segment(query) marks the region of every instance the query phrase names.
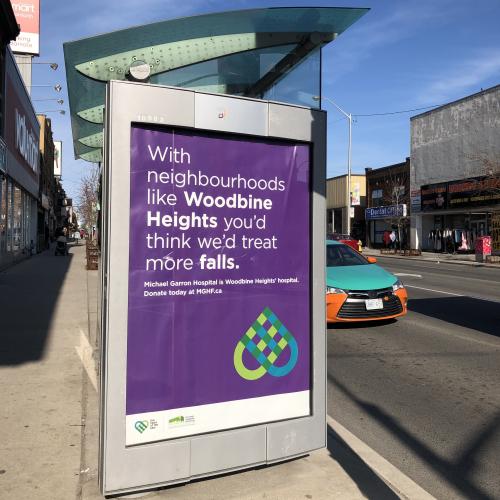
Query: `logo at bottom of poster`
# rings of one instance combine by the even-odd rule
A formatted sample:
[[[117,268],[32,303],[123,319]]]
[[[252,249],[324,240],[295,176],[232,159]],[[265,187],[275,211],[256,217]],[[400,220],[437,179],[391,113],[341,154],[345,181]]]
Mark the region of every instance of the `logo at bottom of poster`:
[[[276,377],[286,376],[291,372],[297,363],[299,350],[297,342],[291,333],[270,308],[266,307],[260,314],[236,345],[234,353],[234,365],[237,372],[241,377],[247,380],[258,380],[266,374]],[[243,355],[246,350],[261,365],[255,369],[249,369],[244,365]],[[289,358],[286,364],[279,366],[275,363],[283,354],[285,347],[289,347]]]

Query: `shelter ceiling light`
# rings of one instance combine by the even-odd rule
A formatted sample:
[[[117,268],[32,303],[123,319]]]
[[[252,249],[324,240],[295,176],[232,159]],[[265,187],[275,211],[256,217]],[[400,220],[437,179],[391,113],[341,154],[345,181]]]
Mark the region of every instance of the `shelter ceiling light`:
[[[128,79],[133,81],[144,82],[148,80],[151,74],[151,66],[146,62],[142,60],[134,60],[130,65],[128,71],[126,75]]]
[[[23,64],[42,64],[49,65],[52,70],[57,70],[59,66],[58,63],[52,62],[42,62],[36,61],[38,62],[28,61],[16,61],[18,65]]]
[[[55,86],[48,84],[49,85],[42,84],[44,85],[31,85],[30,88],[41,87],[52,87],[56,92],[60,92],[62,90],[62,86],[59,84],[53,85]]]
[[[56,101],[57,103],[61,105],[64,104],[64,100],[63,99],[51,98],[43,98],[39,99],[35,99],[31,100],[34,102],[45,101]]]
[[[38,114],[51,113],[58,113],[62,115],[65,115],[66,111],[64,110],[45,110],[41,111],[39,111],[35,112]]]

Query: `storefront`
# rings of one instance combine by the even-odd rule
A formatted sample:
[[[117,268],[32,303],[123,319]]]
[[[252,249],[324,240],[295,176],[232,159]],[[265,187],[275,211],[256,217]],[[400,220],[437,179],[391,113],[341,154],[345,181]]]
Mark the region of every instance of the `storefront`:
[[[351,202],[349,208],[348,175],[343,175],[334,177],[327,179],[327,210],[326,215],[327,233],[336,233],[345,234],[349,233],[356,238],[365,242],[365,229],[364,210],[366,206],[366,186],[365,175],[351,174],[351,181],[350,198]],[[348,213],[350,216],[350,231],[348,231]]]
[[[0,174],[0,268],[3,268],[30,255],[36,246],[37,220],[37,205],[39,186],[39,125],[33,107],[10,50],[7,48],[5,53],[4,106],[4,136],[5,168]]]
[[[411,184],[410,188],[411,220],[411,248],[440,252],[455,253],[474,253],[476,238],[492,234],[492,214],[500,209],[500,144],[498,132],[498,111],[500,107],[500,84],[411,118]]]
[[[439,252],[454,253],[474,253],[475,242],[478,236],[492,236],[492,215],[500,209],[500,177],[492,176],[482,176],[467,179],[427,185],[422,186],[420,191],[421,209],[422,249]]]

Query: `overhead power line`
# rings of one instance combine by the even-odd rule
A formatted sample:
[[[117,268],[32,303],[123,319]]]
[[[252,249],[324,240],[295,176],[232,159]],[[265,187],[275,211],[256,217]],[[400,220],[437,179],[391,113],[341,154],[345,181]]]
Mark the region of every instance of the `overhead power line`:
[[[375,113],[367,114],[361,114],[353,113],[353,117],[367,117],[378,116],[391,115],[400,114],[423,110],[430,109],[442,106],[444,104],[440,104],[436,105],[433,105],[424,107],[416,108],[405,110],[394,111],[388,112]]]

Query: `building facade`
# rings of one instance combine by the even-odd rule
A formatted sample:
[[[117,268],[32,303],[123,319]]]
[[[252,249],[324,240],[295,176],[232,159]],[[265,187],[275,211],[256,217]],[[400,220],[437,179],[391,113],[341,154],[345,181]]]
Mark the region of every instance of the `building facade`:
[[[366,186],[365,175],[355,174],[351,174],[351,187],[350,191],[351,199],[350,211],[348,207],[349,202],[348,175],[337,176],[327,179],[327,233],[338,233],[347,234],[347,228],[348,216],[350,216],[351,235],[364,243],[365,235],[364,210],[366,206]]]
[[[409,203],[410,199],[410,157],[404,162],[376,169],[366,168],[366,192],[367,206],[365,213],[367,236],[367,245],[372,248],[381,248],[388,245],[384,240],[384,234],[394,231],[398,248],[405,248],[409,246],[410,211]]]
[[[411,227],[412,248],[445,252],[473,252],[476,237],[492,234],[492,214],[500,210],[500,89],[499,85],[411,118],[411,204],[412,208]]]
[[[49,247],[50,242],[54,240],[57,221],[55,211],[57,204],[57,197],[56,184],[54,176],[54,154],[55,150],[52,129],[51,120],[44,115],[38,115],[38,119],[40,126],[40,182],[39,193],[38,220],[37,249],[40,251]]]
[[[27,91],[10,49],[2,39],[1,78],[2,89],[0,134],[1,138],[0,183],[0,269],[5,267],[32,254],[36,250],[37,232],[37,207],[39,195],[39,139],[40,127]],[[5,12],[2,7],[2,17]]]

